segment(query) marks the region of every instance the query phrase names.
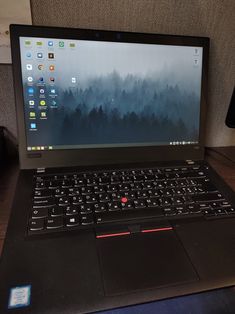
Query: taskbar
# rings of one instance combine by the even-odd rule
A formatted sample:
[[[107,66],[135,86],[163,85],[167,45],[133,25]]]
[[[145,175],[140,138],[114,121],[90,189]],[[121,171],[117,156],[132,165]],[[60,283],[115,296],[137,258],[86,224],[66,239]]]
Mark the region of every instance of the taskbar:
[[[38,151],[43,151],[60,150],[77,149],[104,148],[117,148],[136,147],[157,146],[168,146],[189,145],[197,145],[199,141],[172,141],[168,142],[161,142],[141,143],[131,143],[111,144],[89,144],[83,145],[85,144],[79,145],[58,145],[34,146],[27,146],[27,151],[33,152]]]

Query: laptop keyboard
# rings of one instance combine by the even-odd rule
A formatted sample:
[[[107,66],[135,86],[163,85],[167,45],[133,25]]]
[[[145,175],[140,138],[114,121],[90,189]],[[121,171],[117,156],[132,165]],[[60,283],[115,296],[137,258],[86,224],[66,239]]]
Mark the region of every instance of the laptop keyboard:
[[[207,170],[206,166],[187,166],[170,168],[134,169],[100,172],[72,173],[53,175],[39,175],[34,177],[34,182],[32,206],[28,227],[29,234],[36,234],[77,229],[83,229],[89,227],[114,223],[155,218],[170,219],[203,216],[207,219],[234,216],[235,210],[212,183],[206,174]]]

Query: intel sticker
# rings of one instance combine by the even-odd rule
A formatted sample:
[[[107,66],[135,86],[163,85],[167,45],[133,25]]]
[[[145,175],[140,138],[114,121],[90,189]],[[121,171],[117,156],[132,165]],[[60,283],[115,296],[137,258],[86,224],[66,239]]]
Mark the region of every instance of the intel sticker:
[[[10,294],[8,306],[8,309],[18,308],[21,307],[25,307],[29,305],[30,303],[31,289],[31,285],[27,285],[29,286],[22,286],[13,288],[10,290]]]

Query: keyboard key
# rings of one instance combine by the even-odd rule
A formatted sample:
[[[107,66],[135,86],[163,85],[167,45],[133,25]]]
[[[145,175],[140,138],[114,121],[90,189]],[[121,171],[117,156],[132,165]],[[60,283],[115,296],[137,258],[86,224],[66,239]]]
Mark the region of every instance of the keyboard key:
[[[64,197],[59,197],[58,200],[58,205],[61,206],[65,206],[70,204],[70,198],[66,196],[62,196]]]
[[[202,210],[199,206],[198,204],[188,204],[190,205],[186,205],[186,207],[189,211],[190,213],[194,214],[201,213],[201,209]]]
[[[35,199],[33,202],[33,208],[38,208],[51,207],[55,205],[55,200],[52,198],[44,198],[42,199]]]
[[[231,207],[230,207],[226,208],[227,215],[228,214],[230,215],[235,214],[235,208]]]
[[[120,204],[120,202],[108,202],[107,205],[109,211],[116,211],[121,209]]]
[[[78,226],[79,224],[79,217],[77,214],[76,216],[72,216],[68,217],[65,219],[65,223],[66,227],[71,227]]]
[[[107,204],[103,203],[95,203],[94,202],[93,207],[96,213],[97,212],[105,212],[107,209]]]
[[[63,213],[63,208],[61,207],[56,206],[52,208],[50,208],[49,212],[51,217],[63,216],[64,212]]]
[[[52,192],[51,190],[47,190],[44,189],[40,190],[35,190],[34,198],[37,199],[47,198],[51,196],[52,196]]]
[[[81,218],[81,224],[84,225],[89,225],[94,223],[94,219],[92,214],[87,214],[89,215],[82,215]]]
[[[109,223],[116,222],[120,222],[125,221],[138,219],[157,218],[164,216],[164,215],[163,211],[159,208],[144,208],[144,210],[142,209],[135,210],[135,209],[132,210],[107,212],[103,213],[99,213],[95,214],[97,224]]]
[[[58,229],[63,227],[63,218],[61,217],[56,217],[54,218],[48,218],[46,221],[46,228],[49,229]]]
[[[43,218],[48,216],[48,208],[42,208],[38,209],[34,209],[32,212],[32,218],[36,218],[35,219],[39,218]]]
[[[64,210],[66,215],[73,215],[78,214],[78,209],[77,207],[73,205],[69,205],[69,206],[62,207]]]
[[[207,193],[209,194],[193,195],[192,194],[191,198],[193,201],[200,202],[207,202],[216,201],[221,199],[221,200],[225,198],[221,195],[223,194],[217,193]]]
[[[44,219],[33,219],[35,220],[31,220],[29,224],[29,227],[30,231],[39,231],[44,229]]]
[[[93,212],[93,205],[91,204],[80,204],[82,205],[78,205],[78,207],[77,207],[81,214],[88,214]]]

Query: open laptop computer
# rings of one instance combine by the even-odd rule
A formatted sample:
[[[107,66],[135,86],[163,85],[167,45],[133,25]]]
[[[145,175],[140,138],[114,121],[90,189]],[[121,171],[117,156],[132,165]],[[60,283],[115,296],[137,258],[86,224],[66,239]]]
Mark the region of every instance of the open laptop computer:
[[[151,301],[235,284],[235,244],[234,193],[204,161],[203,134],[204,136],[209,38],[59,28],[12,25],[11,30],[11,40],[19,141],[20,165],[21,169],[0,265],[0,313],[83,313]]]

